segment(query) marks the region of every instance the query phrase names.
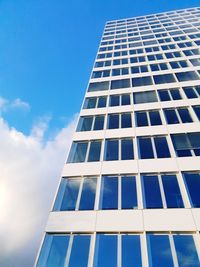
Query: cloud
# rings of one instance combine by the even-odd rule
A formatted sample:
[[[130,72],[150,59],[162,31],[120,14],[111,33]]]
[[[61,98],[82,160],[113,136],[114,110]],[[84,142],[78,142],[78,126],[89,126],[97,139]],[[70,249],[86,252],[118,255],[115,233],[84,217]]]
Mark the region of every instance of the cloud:
[[[46,223],[49,211],[51,207],[53,198],[60,179],[60,175],[71,141],[72,134],[76,125],[77,116],[75,116],[67,126],[58,132],[54,139],[44,141],[42,137],[48,123],[48,119],[40,121],[34,128],[29,136],[25,135],[13,128],[10,128],[4,120],[0,117],[0,211],[0,266],[7,267],[32,267],[35,259]]]
[[[15,109],[26,111],[29,111],[31,107],[29,103],[24,101],[19,98],[13,99],[15,100],[10,100],[6,99],[1,96],[0,97],[0,112],[6,112]]]

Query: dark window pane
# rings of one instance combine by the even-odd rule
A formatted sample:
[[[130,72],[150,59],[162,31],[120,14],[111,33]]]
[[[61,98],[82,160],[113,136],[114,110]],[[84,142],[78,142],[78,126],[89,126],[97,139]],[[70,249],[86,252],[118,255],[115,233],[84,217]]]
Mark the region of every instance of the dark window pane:
[[[184,207],[180,191],[176,175],[162,175],[162,179],[165,195],[166,200],[167,204],[167,208],[182,208]]]
[[[117,265],[117,235],[111,235],[97,234],[96,237],[95,249],[94,262],[93,266],[96,267],[105,267],[107,266],[112,267],[116,267]]]
[[[148,124],[147,113],[145,112],[136,112],[136,116],[137,124],[138,127],[144,126],[148,126]]]
[[[73,142],[68,159],[68,162],[71,163],[84,162],[85,160],[88,144],[87,142]]]
[[[77,127],[77,131],[90,131],[92,126],[93,119],[92,115],[91,117],[80,117],[79,122]]]
[[[130,235],[126,234],[128,235],[122,235],[122,267],[142,267],[141,251],[140,242],[140,236],[138,235]]]
[[[122,205],[122,209],[132,209],[137,208],[137,194],[136,185],[136,181],[134,176],[125,176],[121,178],[121,183],[122,183],[121,187],[122,187],[121,191]]]
[[[131,114],[127,113],[123,114],[121,116],[121,128],[128,128],[132,127]]]
[[[111,81],[111,89],[117,89],[130,87],[130,80],[128,79],[125,79],[121,80],[115,80]]]
[[[112,177],[102,176],[101,188],[100,197],[100,204],[99,202],[100,209],[118,209],[118,177]]]
[[[178,260],[178,263],[180,267],[199,267],[200,265],[200,260],[199,262],[197,251],[195,245],[194,240],[192,235],[173,235],[173,236],[175,247],[176,252]]]
[[[145,208],[161,208],[163,207],[160,190],[158,178],[157,176],[148,176],[144,175],[142,176],[143,182],[143,196]]]
[[[64,267],[65,265],[65,260],[68,246],[69,242],[69,236],[53,235],[46,234],[44,242],[42,248],[37,265],[37,267],[50,267],[55,266]]]
[[[152,145],[151,138],[138,138],[139,146],[140,157],[141,159],[145,159],[154,158],[153,150]]]
[[[179,108],[178,110],[179,116],[180,116],[183,123],[188,123],[193,122],[189,112],[187,108]]]
[[[190,200],[192,207],[199,208],[200,206],[199,187],[200,189],[200,174],[198,173],[183,173],[186,185],[187,190],[190,198]]]
[[[109,88],[109,82],[107,81],[104,82],[90,83],[88,88],[88,92],[97,91],[101,91],[110,89]]]
[[[191,99],[192,98],[197,98],[198,97],[196,93],[193,88],[183,88],[184,91],[187,97],[187,98]]]
[[[119,95],[111,95],[110,98],[110,106],[119,106],[120,102],[119,103],[120,100]]]
[[[129,94],[126,94],[122,95],[122,103],[120,104],[125,105],[130,105],[130,95]]]
[[[168,235],[159,235],[147,234],[148,253],[149,261],[149,266],[152,267],[174,267],[170,245],[169,239]]]
[[[137,104],[142,103],[157,102],[157,98],[156,93],[155,91],[146,91],[148,92],[143,92],[135,93],[133,94],[134,98],[134,103]]]
[[[156,137],[154,138],[155,146],[158,159],[159,158],[166,158],[170,157],[170,154],[168,144],[166,138],[167,137]]]
[[[162,124],[159,111],[150,111],[149,114],[151,125],[161,125]]]
[[[88,235],[75,235],[73,239],[72,249],[71,252],[70,256],[69,267],[79,266],[80,267],[87,267],[88,265],[89,248],[90,244],[90,236]]]
[[[119,141],[117,140],[106,140],[105,147],[105,160],[107,161],[114,160],[118,160],[118,151]]]
[[[178,100],[182,99],[182,98],[178,89],[174,89],[170,90],[171,95],[173,100]]]
[[[158,93],[161,101],[170,101],[171,100],[170,97],[169,92],[166,90],[159,90]]]
[[[137,78],[132,78],[132,82],[133,86],[142,86],[151,85],[153,84],[152,79],[151,77],[139,77]]]
[[[80,185],[81,179],[76,178],[76,179],[71,178],[67,178],[66,180],[65,178],[65,189],[63,193],[62,201],[59,210],[63,211],[68,210],[75,210],[76,206],[79,189]]]
[[[157,75],[153,76],[155,84],[169,83],[176,82],[176,81],[173,75],[171,74],[164,74],[162,75]]]
[[[119,128],[119,114],[109,114],[108,117],[108,129],[115,129]]]
[[[84,107],[82,108],[87,109],[95,108],[96,106],[96,100],[98,99],[94,98],[86,98],[85,100]]]
[[[79,208],[79,210],[93,210],[94,208],[95,197],[96,189],[97,179],[95,178],[85,178],[84,180],[83,187],[81,195],[80,203]]]
[[[133,140],[131,139],[122,139],[121,142],[121,160],[127,160],[134,159],[133,146]]]
[[[191,71],[187,71],[189,72],[176,73],[176,78],[177,76],[178,81],[183,82],[181,81],[195,80],[199,80],[199,78],[197,74],[195,73],[197,72]]]
[[[175,110],[171,109],[165,109],[164,112],[166,119],[168,124],[174,124],[179,123],[179,121],[176,113]]]
[[[171,136],[174,147],[174,148],[176,152],[179,157],[190,156],[191,156],[191,154],[190,149],[192,148],[188,137],[187,134],[172,134]]]
[[[99,96],[98,105],[97,107],[99,108],[106,107],[107,97],[102,97],[104,96],[100,97]]]
[[[92,141],[90,145],[89,155],[88,158],[88,162],[99,161],[100,159],[101,145],[101,141]]]
[[[104,126],[104,116],[97,116],[96,118],[95,116],[94,129],[92,130],[103,130]]]
[[[200,121],[200,106],[193,106],[194,112],[195,110],[196,115]]]

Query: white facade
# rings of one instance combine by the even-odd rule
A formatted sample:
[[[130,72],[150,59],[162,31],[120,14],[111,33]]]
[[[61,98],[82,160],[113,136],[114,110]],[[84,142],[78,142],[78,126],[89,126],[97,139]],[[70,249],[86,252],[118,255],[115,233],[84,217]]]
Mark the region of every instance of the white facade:
[[[65,185],[60,187],[53,210],[50,214],[45,231],[50,236],[67,236],[66,251],[61,253],[49,250],[54,241],[48,241],[50,246],[44,245],[37,266],[70,266],[74,267],[89,266],[145,266],[200,266],[200,192],[198,201],[197,193],[200,189],[200,112],[200,8],[189,9],[109,22],[106,25],[80,114],[79,124],[73,138],[74,145],[71,150],[68,160],[63,169],[62,175]],[[139,248],[140,252],[137,256],[126,254],[128,250],[125,236],[139,237]],[[87,248],[84,256],[73,251],[82,249],[74,245],[75,236],[89,236]],[[103,243],[101,237],[109,235],[113,243],[110,254],[102,249]],[[135,182],[135,195],[131,196],[128,190],[125,194],[124,190],[130,185],[125,183],[128,176],[132,186]],[[88,194],[88,201],[95,202],[88,209],[83,201],[83,193]],[[106,99],[106,105],[98,106],[100,99],[104,95]],[[75,179],[77,182],[70,186],[66,179]],[[51,253],[55,253],[54,262],[50,264]],[[134,197],[136,201],[132,208],[128,207]],[[80,256],[78,261],[73,259],[73,253]],[[105,84],[101,84],[98,91],[96,83],[109,82]],[[162,256],[164,248],[169,255]],[[123,95],[127,95],[126,101],[122,102]],[[111,96],[120,96],[115,98],[111,104]],[[65,197],[70,201],[70,205],[65,203]],[[109,185],[109,179],[113,179],[114,183]],[[129,256],[132,261],[132,265],[127,261]],[[88,184],[92,177],[94,184]],[[162,247],[160,252],[156,244]],[[107,181],[109,188],[105,189]],[[102,119],[97,123],[96,118]],[[76,193],[72,190],[75,185]],[[109,195],[113,199],[108,201]],[[95,238],[99,235],[98,242]],[[136,94],[141,92],[145,94]]]

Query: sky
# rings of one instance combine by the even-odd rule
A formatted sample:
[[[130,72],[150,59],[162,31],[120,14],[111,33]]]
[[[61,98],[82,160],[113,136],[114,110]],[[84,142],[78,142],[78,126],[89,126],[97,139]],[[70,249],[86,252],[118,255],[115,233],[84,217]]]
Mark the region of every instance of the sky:
[[[32,267],[43,234],[46,222],[60,178],[60,174],[70,146],[71,140],[77,121],[77,115],[80,109],[103,29],[106,21],[149,14],[190,7],[200,6],[199,0],[104,0],[28,0],[0,0],[0,249],[0,267]]]

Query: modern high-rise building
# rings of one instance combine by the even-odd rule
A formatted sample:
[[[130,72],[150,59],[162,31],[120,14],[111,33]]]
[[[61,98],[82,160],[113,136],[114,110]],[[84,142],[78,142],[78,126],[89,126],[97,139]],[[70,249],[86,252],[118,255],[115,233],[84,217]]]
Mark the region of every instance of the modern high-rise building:
[[[104,31],[83,103],[70,152],[62,173],[62,177],[55,201],[47,223],[45,236],[35,266],[42,267],[200,267],[200,117],[200,7],[107,22]]]

